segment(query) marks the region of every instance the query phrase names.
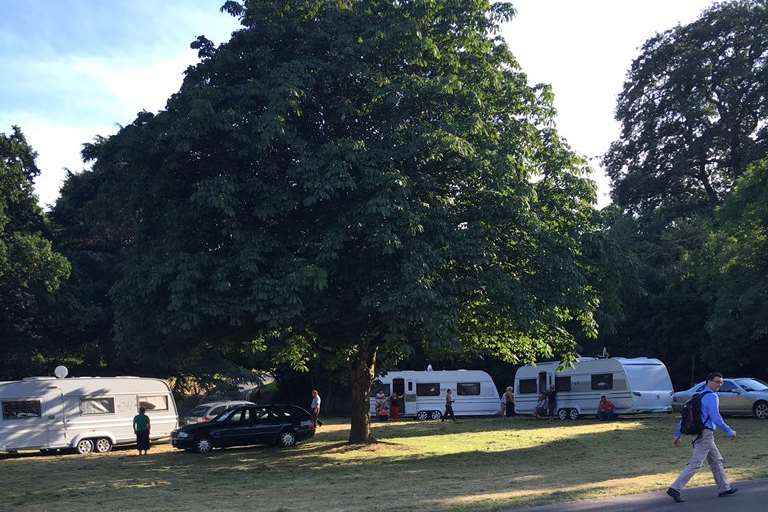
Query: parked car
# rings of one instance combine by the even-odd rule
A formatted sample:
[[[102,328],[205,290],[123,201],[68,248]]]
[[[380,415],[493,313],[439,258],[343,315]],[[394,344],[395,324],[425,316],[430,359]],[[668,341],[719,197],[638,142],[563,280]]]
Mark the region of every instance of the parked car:
[[[209,422],[187,425],[171,433],[171,444],[177,448],[206,454],[215,448],[261,444],[273,444],[283,447],[291,447],[299,441],[311,438],[315,432],[316,425],[309,412],[299,407],[290,405],[240,405],[226,411]]]
[[[189,414],[183,417],[180,425],[186,425],[198,423],[204,423],[210,421],[224,412],[237,406],[244,405],[256,405],[250,401],[236,400],[230,401],[219,401],[200,404],[193,409]]]
[[[718,393],[721,413],[728,415],[752,415],[760,419],[768,419],[768,384],[759,379],[751,378],[724,379],[723,385]],[[695,394],[704,390],[706,382],[701,382],[687,390],[678,392],[673,395],[673,407],[674,411],[680,411],[685,403]]]

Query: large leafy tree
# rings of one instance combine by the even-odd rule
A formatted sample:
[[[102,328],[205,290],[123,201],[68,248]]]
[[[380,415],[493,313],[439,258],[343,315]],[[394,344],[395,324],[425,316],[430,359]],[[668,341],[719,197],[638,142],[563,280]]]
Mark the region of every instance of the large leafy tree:
[[[50,240],[50,230],[33,190],[34,179],[41,173],[35,163],[36,154],[29,145],[19,127],[14,127],[11,134],[0,133],[0,378],[18,378],[41,368],[34,362],[43,363],[49,344],[41,329],[41,325],[46,322],[47,311],[46,306],[54,293],[68,276],[70,269],[69,263],[62,255],[55,251]]]
[[[711,212],[720,203],[750,162],[763,157],[768,149],[768,126],[765,121],[768,110],[768,3],[758,0],[743,0],[719,4],[708,10],[695,22],[668,30],[648,40],[631,66],[617,106],[617,119],[622,125],[621,137],[611,147],[605,159],[607,171],[613,182],[613,196],[618,206],[649,221],[660,221],[663,226],[676,219],[685,219],[703,212]]]
[[[606,343],[629,353],[652,353],[666,357],[674,378],[680,384],[695,378],[703,363],[712,362],[702,348],[709,343],[709,331],[705,330],[710,308],[694,263],[704,251],[707,228],[717,206],[725,200],[734,184],[753,160],[763,158],[768,150],[768,63],[765,57],[768,52],[768,4],[761,1],[738,1],[719,4],[704,12],[698,21],[660,33],[648,40],[632,64],[617,105],[617,119],[622,125],[621,135],[605,156],[606,169],[612,180],[614,207],[626,217],[611,227],[611,237],[627,241],[621,245],[636,264],[625,274],[631,279],[613,280],[603,303],[626,313],[611,333],[602,333]],[[619,297],[621,308],[616,308],[614,298]],[[622,283],[618,289],[612,283]]]
[[[558,353],[572,358],[575,332],[594,334],[595,296],[587,281],[582,239],[594,229],[594,185],[585,178],[586,168],[554,131],[551,93],[547,87],[531,87],[505,43],[495,35],[499,23],[513,15],[509,4],[442,0],[432,2],[307,0],[227,2],[223,8],[241,19],[242,28],[218,48],[202,36],[193,44],[203,60],[188,71],[181,89],[158,115],[144,113],[114,136],[86,148],[96,173],[104,177],[103,196],[126,229],[121,276],[112,290],[119,341],[138,361],[169,361],[195,351],[251,353],[268,347],[276,362],[302,367],[319,355],[349,370],[353,409],[351,442],[369,439],[367,397],[373,377],[419,346],[436,351],[491,352],[508,361],[527,362]]]
[[[718,211],[711,233],[707,241],[705,254],[699,261],[698,273],[701,277],[711,305],[711,312],[707,325],[712,341],[706,353],[709,360],[737,369],[766,377],[765,361],[768,354],[768,160],[764,160],[753,165],[737,182],[735,189]]]

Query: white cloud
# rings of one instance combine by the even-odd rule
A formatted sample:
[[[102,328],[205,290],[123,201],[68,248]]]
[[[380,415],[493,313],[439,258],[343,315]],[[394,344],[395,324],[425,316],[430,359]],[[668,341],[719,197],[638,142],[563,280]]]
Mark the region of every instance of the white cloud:
[[[20,126],[29,143],[38,152],[37,165],[42,171],[35,183],[35,188],[40,204],[46,208],[54,203],[59,195],[59,191],[66,175],[65,167],[74,172],[80,171],[83,167],[83,163],[80,157],[80,152],[83,143],[92,141],[96,134],[109,135],[116,132],[117,126],[75,127],[29,116],[18,116],[11,120],[1,120],[4,132],[10,131],[10,124],[16,124]]]
[[[164,58],[143,66],[138,66],[127,60],[110,60],[103,58],[75,58],[72,63],[73,70],[80,74],[84,80],[90,80],[102,86],[111,95],[119,110],[124,110],[127,115],[133,115],[142,109],[153,112],[164,108],[168,97],[180,87],[184,70],[197,61],[196,55],[191,50],[169,58]]]

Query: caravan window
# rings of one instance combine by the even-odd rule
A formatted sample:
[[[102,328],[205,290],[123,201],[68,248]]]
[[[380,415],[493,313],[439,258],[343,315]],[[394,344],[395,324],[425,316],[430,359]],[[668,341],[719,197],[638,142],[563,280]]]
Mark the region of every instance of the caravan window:
[[[114,398],[82,398],[80,402],[80,411],[82,415],[99,414],[110,414],[115,412],[115,407]]]
[[[30,400],[28,401],[6,401],[2,402],[3,420],[20,419],[34,417],[41,417],[41,402],[38,400]]]
[[[612,372],[607,374],[593,374],[591,377],[591,390],[609,390],[613,389],[613,376]]]
[[[557,377],[556,375],[555,380],[555,387],[556,391],[561,392],[567,392],[571,391],[571,376]]]
[[[537,379],[521,379],[519,382],[519,394],[537,394]]]
[[[144,408],[147,412],[152,411],[164,410],[168,410],[168,400],[167,396],[147,396],[143,397],[139,397],[138,400],[139,404],[139,408]]]
[[[480,395],[481,387],[481,383],[457,383],[457,395]]]
[[[417,396],[440,396],[440,383],[416,383],[416,392]]]

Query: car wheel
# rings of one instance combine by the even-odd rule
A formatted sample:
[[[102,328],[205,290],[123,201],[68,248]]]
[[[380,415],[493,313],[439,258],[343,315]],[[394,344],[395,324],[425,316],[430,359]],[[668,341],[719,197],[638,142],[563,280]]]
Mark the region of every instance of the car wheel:
[[[278,438],[278,444],[280,447],[287,448],[294,446],[296,443],[296,436],[294,432],[289,430],[286,430],[281,433]]]
[[[98,453],[106,453],[112,450],[112,442],[107,438],[98,438],[95,443],[95,451]]]
[[[82,439],[77,443],[76,448],[77,453],[85,455],[92,453],[94,449],[94,442],[90,439]]]
[[[416,416],[417,420],[424,421],[428,420],[429,418],[429,412],[427,411],[419,411]]]
[[[569,409],[560,409],[558,412],[558,418],[563,421],[568,419],[569,415]]]
[[[430,415],[430,418],[433,420],[438,420],[442,418],[442,413],[439,411],[432,411]]]
[[[199,439],[195,443],[195,449],[198,453],[203,454],[208,454],[212,451],[213,447],[213,443],[212,443],[211,439],[207,438],[208,437],[204,437]]]
[[[575,409],[570,409],[568,416],[570,420],[575,421],[579,419],[580,415],[578,410],[574,408]]]
[[[756,418],[761,419],[768,419],[768,402],[762,401],[758,401],[753,407],[753,413]]]

